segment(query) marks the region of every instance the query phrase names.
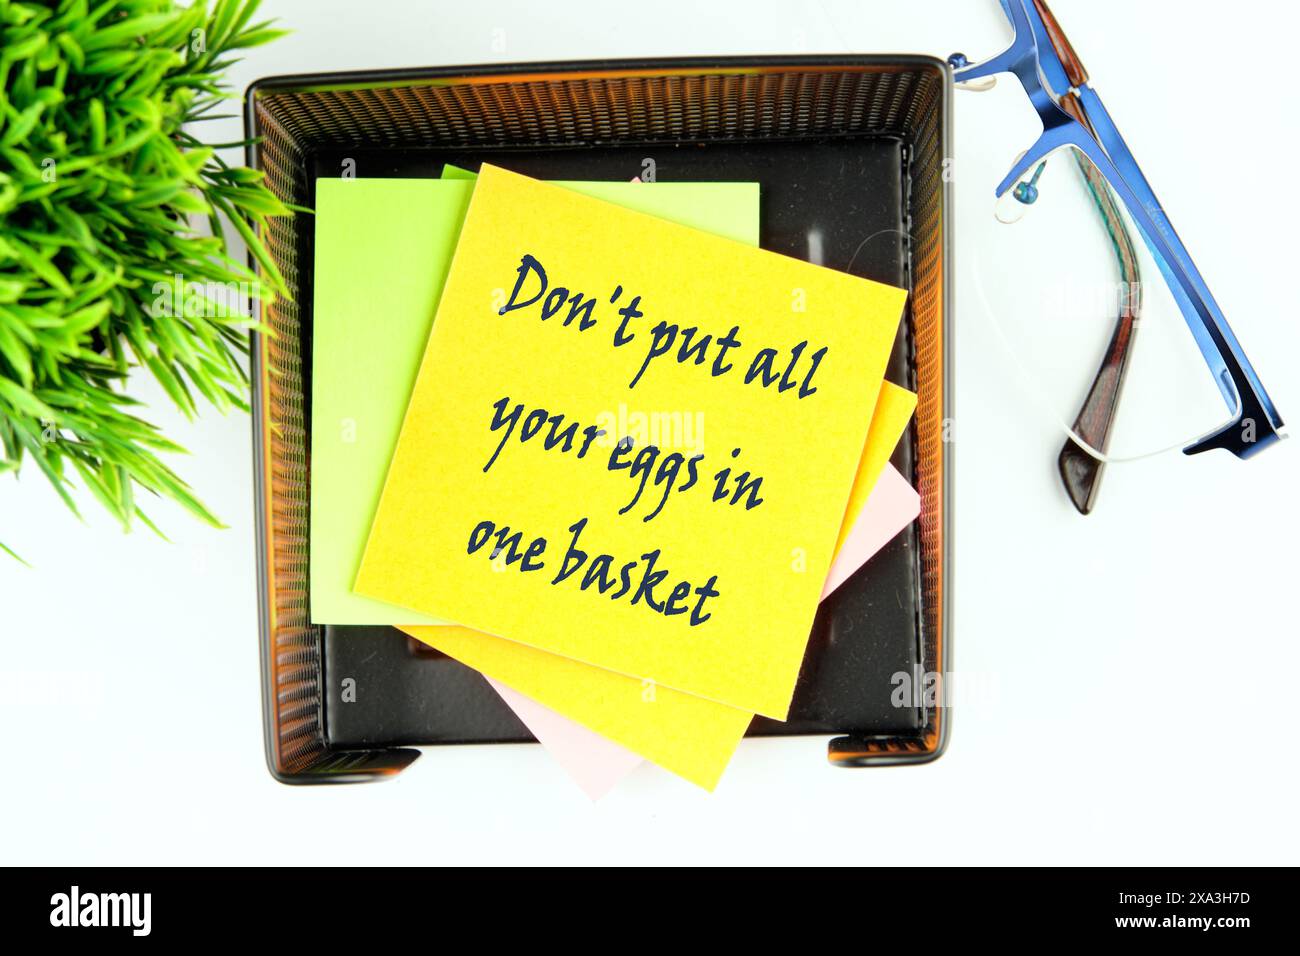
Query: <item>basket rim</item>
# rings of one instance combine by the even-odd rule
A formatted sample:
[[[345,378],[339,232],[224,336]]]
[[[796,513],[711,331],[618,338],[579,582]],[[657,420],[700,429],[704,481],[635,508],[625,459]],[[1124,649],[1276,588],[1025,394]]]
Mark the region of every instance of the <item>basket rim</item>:
[[[937,73],[943,79],[938,106],[942,157],[953,156],[953,71],[947,61],[929,54],[864,53],[706,56],[494,63],[271,75],[251,81],[244,93],[245,161],[251,168],[260,168],[256,118],[258,101],[277,94],[306,94],[345,90],[393,88],[458,80],[468,84],[584,78],[798,72],[812,68],[828,71],[865,72],[874,69],[921,69]],[[944,450],[940,499],[941,564],[939,621],[937,643],[939,667],[945,676],[951,672],[953,660],[954,442],[946,441]],[[955,408],[954,379],[953,184],[946,177],[940,188],[942,199],[942,337],[941,414],[951,422]],[[263,686],[264,739],[266,762],[273,776],[282,783],[310,782],[311,771],[286,772],[276,765],[273,696],[268,694],[267,568],[258,560],[259,630]],[[852,737],[836,736],[827,741],[833,764],[848,766],[931,763],[946,752],[951,735],[952,707],[943,706],[936,722],[934,743],[921,752],[884,754],[847,754],[835,760],[834,748],[857,743]],[[260,549],[270,543],[262,507],[264,495],[264,437],[259,418],[265,398],[260,387],[261,359],[258,334],[254,333],[250,352],[252,391],[252,436],[254,456],[255,531]],[[379,770],[379,775],[400,771],[419,751],[392,750],[369,752],[376,758],[392,760],[402,766]],[[372,778],[375,770],[332,776],[338,782]]]

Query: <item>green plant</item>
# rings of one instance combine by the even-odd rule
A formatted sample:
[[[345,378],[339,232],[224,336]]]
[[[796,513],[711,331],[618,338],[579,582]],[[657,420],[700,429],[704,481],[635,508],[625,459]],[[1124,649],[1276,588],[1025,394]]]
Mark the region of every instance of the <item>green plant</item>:
[[[184,125],[215,117],[214,108],[231,96],[221,82],[231,51],[257,46],[282,34],[267,23],[252,23],[259,0],[199,0],[186,7],[169,0],[0,0],[0,424],[0,472],[17,471],[26,458],[35,463],[75,514],[73,477],[127,528],[135,517],[157,531],[135,499],[138,490],[173,499],[207,523],[220,524],[158,455],[184,451],[137,415],[140,405],[122,390],[131,367],[145,367],[187,417],[204,401],[221,410],[247,409],[247,314],[216,297],[192,291],[255,282],[252,272],[228,253],[220,222],[231,222],[262,268],[261,301],[267,305],[285,285],[257,234],[267,218],[291,212],[261,182],[261,173],[223,163],[215,149],[239,144],[203,145]],[[158,308],[161,284],[183,283],[193,309]]]

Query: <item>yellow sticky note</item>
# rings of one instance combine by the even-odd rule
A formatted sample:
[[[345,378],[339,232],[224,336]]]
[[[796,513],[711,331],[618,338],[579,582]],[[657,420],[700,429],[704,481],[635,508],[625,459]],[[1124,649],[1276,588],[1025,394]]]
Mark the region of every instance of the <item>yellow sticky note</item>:
[[[510,641],[456,626],[402,626],[403,631],[488,676],[582,724],[706,790],[712,791],[751,721],[753,714]]]
[[[917,394],[885,380],[882,385],[843,519],[834,551],[838,554],[858,515],[883,471],[916,407],[918,399]]]
[[[486,165],[475,190],[355,585],[356,592],[742,710],[784,719],[903,306],[901,290],[749,247]],[[688,455],[614,433],[619,406],[696,416],[705,424],[704,451]]]
[[[402,626],[405,632],[559,713],[582,724],[709,791],[714,788],[750,722],[752,714],[667,688],[648,687],[643,681],[462,627]],[[915,408],[916,394],[887,382],[883,382],[850,498],[859,502],[846,513],[846,524],[851,524],[888,461]]]

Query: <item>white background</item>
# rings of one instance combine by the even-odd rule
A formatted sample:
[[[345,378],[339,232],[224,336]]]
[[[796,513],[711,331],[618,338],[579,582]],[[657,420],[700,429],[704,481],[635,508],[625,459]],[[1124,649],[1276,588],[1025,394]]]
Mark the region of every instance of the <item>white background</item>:
[[[1245,464],[1222,452],[1112,468],[1097,513],[1084,520],[1069,508],[1053,471],[1059,436],[1024,413],[1024,396],[998,371],[991,334],[972,304],[963,225],[989,215],[993,182],[958,178],[957,256],[956,655],[959,695],[950,752],[932,766],[848,772],[827,766],[824,738],[745,741],[713,796],[646,765],[594,807],[537,746],[431,748],[398,780],[367,786],[291,788],[274,783],[262,763],[249,425],[243,416],[183,422],[143,377],[133,383],[165,430],[193,451],[178,467],[230,529],[209,531],[163,505],[153,510],[174,541],[121,532],[88,503],[85,525],[70,517],[34,469],[0,487],[0,536],[35,565],[30,571],[0,558],[0,713],[5,739],[0,804],[0,860],[31,863],[488,862],[1297,863],[1295,709],[1289,680],[1296,672],[1297,445],[1293,440]],[[1281,4],[1056,0],[1057,13],[1283,414],[1299,416],[1297,307],[1294,70],[1297,11]],[[268,0],[264,7],[296,33],[250,55],[231,72],[238,90],[259,76],[307,71],[574,58],[841,51],[994,54],[1005,42],[996,0],[799,3],[423,3],[388,0]],[[956,156],[1005,168],[1027,144],[981,136],[980,93],[957,94]],[[276,821],[292,813],[315,839],[281,840]],[[208,133],[224,141],[241,137],[237,118]]]

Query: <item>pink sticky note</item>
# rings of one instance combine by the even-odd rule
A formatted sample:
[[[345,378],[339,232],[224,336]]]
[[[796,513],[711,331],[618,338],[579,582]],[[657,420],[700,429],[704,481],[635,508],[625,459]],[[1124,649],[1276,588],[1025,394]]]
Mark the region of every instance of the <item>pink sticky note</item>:
[[[551,755],[593,801],[600,799],[620,780],[642,762],[643,758],[622,746],[489,677],[487,681]]]
[[[534,735],[592,800],[598,799],[643,761],[639,755],[576,722],[488,677],[489,683]],[[827,597],[882,547],[920,514],[920,497],[904,477],[891,465],[887,465],[853,525],[843,547],[832,564],[822,596]]]
[[[867,499],[831,566],[821,597],[823,601],[888,542],[910,524],[920,514],[920,497],[907,480],[891,465],[887,465]]]

